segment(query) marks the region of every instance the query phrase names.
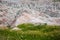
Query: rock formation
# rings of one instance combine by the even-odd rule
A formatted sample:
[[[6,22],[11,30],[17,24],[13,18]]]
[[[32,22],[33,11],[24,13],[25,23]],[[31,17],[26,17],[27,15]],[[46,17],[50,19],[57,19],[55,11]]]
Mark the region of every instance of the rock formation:
[[[41,23],[54,24],[60,24],[60,2],[52,2],[52,0],[41,0],[43,1],[39,0],[0,0],[0,25],[4,24],[2,25],[8,25],[12,26],[15,25],[15,26],[21,23],[29,22],[36,23]]]

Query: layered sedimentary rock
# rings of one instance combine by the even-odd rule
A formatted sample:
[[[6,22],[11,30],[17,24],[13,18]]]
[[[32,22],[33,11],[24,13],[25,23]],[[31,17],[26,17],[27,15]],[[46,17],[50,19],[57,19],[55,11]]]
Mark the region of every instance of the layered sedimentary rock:
[[[52,2],[52,0],[41,0],[43,1],[39,0],[0,0],[0,25],[4,24],[2,25],[8,25],[12,26],[15,25],[15,26],[22,23],[29,23],[27,22],[36,23],[41,23],[54,24],[60,24],[60,2]]]

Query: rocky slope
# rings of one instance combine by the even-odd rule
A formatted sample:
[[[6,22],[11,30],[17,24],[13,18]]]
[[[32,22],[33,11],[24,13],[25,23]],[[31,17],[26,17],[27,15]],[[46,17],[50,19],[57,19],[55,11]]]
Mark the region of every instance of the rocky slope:
[[[43,1],[39,0],[24,0],[26,1],[22,0],[0,0],[0,25],[9,25],[13,26],[14,25],[15,26],[22,23],[42,23],[53,24],[57,25],[58,23],[60,26],[60,2],[52,2],[52,0],[41,0]]]

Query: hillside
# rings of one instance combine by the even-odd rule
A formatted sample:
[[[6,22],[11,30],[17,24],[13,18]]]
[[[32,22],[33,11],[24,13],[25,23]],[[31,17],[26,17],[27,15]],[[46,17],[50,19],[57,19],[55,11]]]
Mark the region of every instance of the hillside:
[[[60,0],[0,0],[0,40],[60,40]]]
[[[14,26],[18,25],[22,23],[28,22],[37,23],[45,23],[49,24],[60,25],[60,2],[56,1],[58,2],[54,2],[51,0],[41,0],[43,1],[39,0],[24,0],[26,1],[22,0],[1,0],[0,3],[0,24],[3,25],[7,25]],[[25,15],[24,13],[25,11]]]

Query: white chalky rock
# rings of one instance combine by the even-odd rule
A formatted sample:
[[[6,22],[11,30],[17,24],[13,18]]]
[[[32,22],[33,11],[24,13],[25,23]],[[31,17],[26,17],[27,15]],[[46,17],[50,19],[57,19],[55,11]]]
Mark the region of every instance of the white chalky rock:
[[[20,28],[16,27],[15,27],[11,30],[22,30]]]

